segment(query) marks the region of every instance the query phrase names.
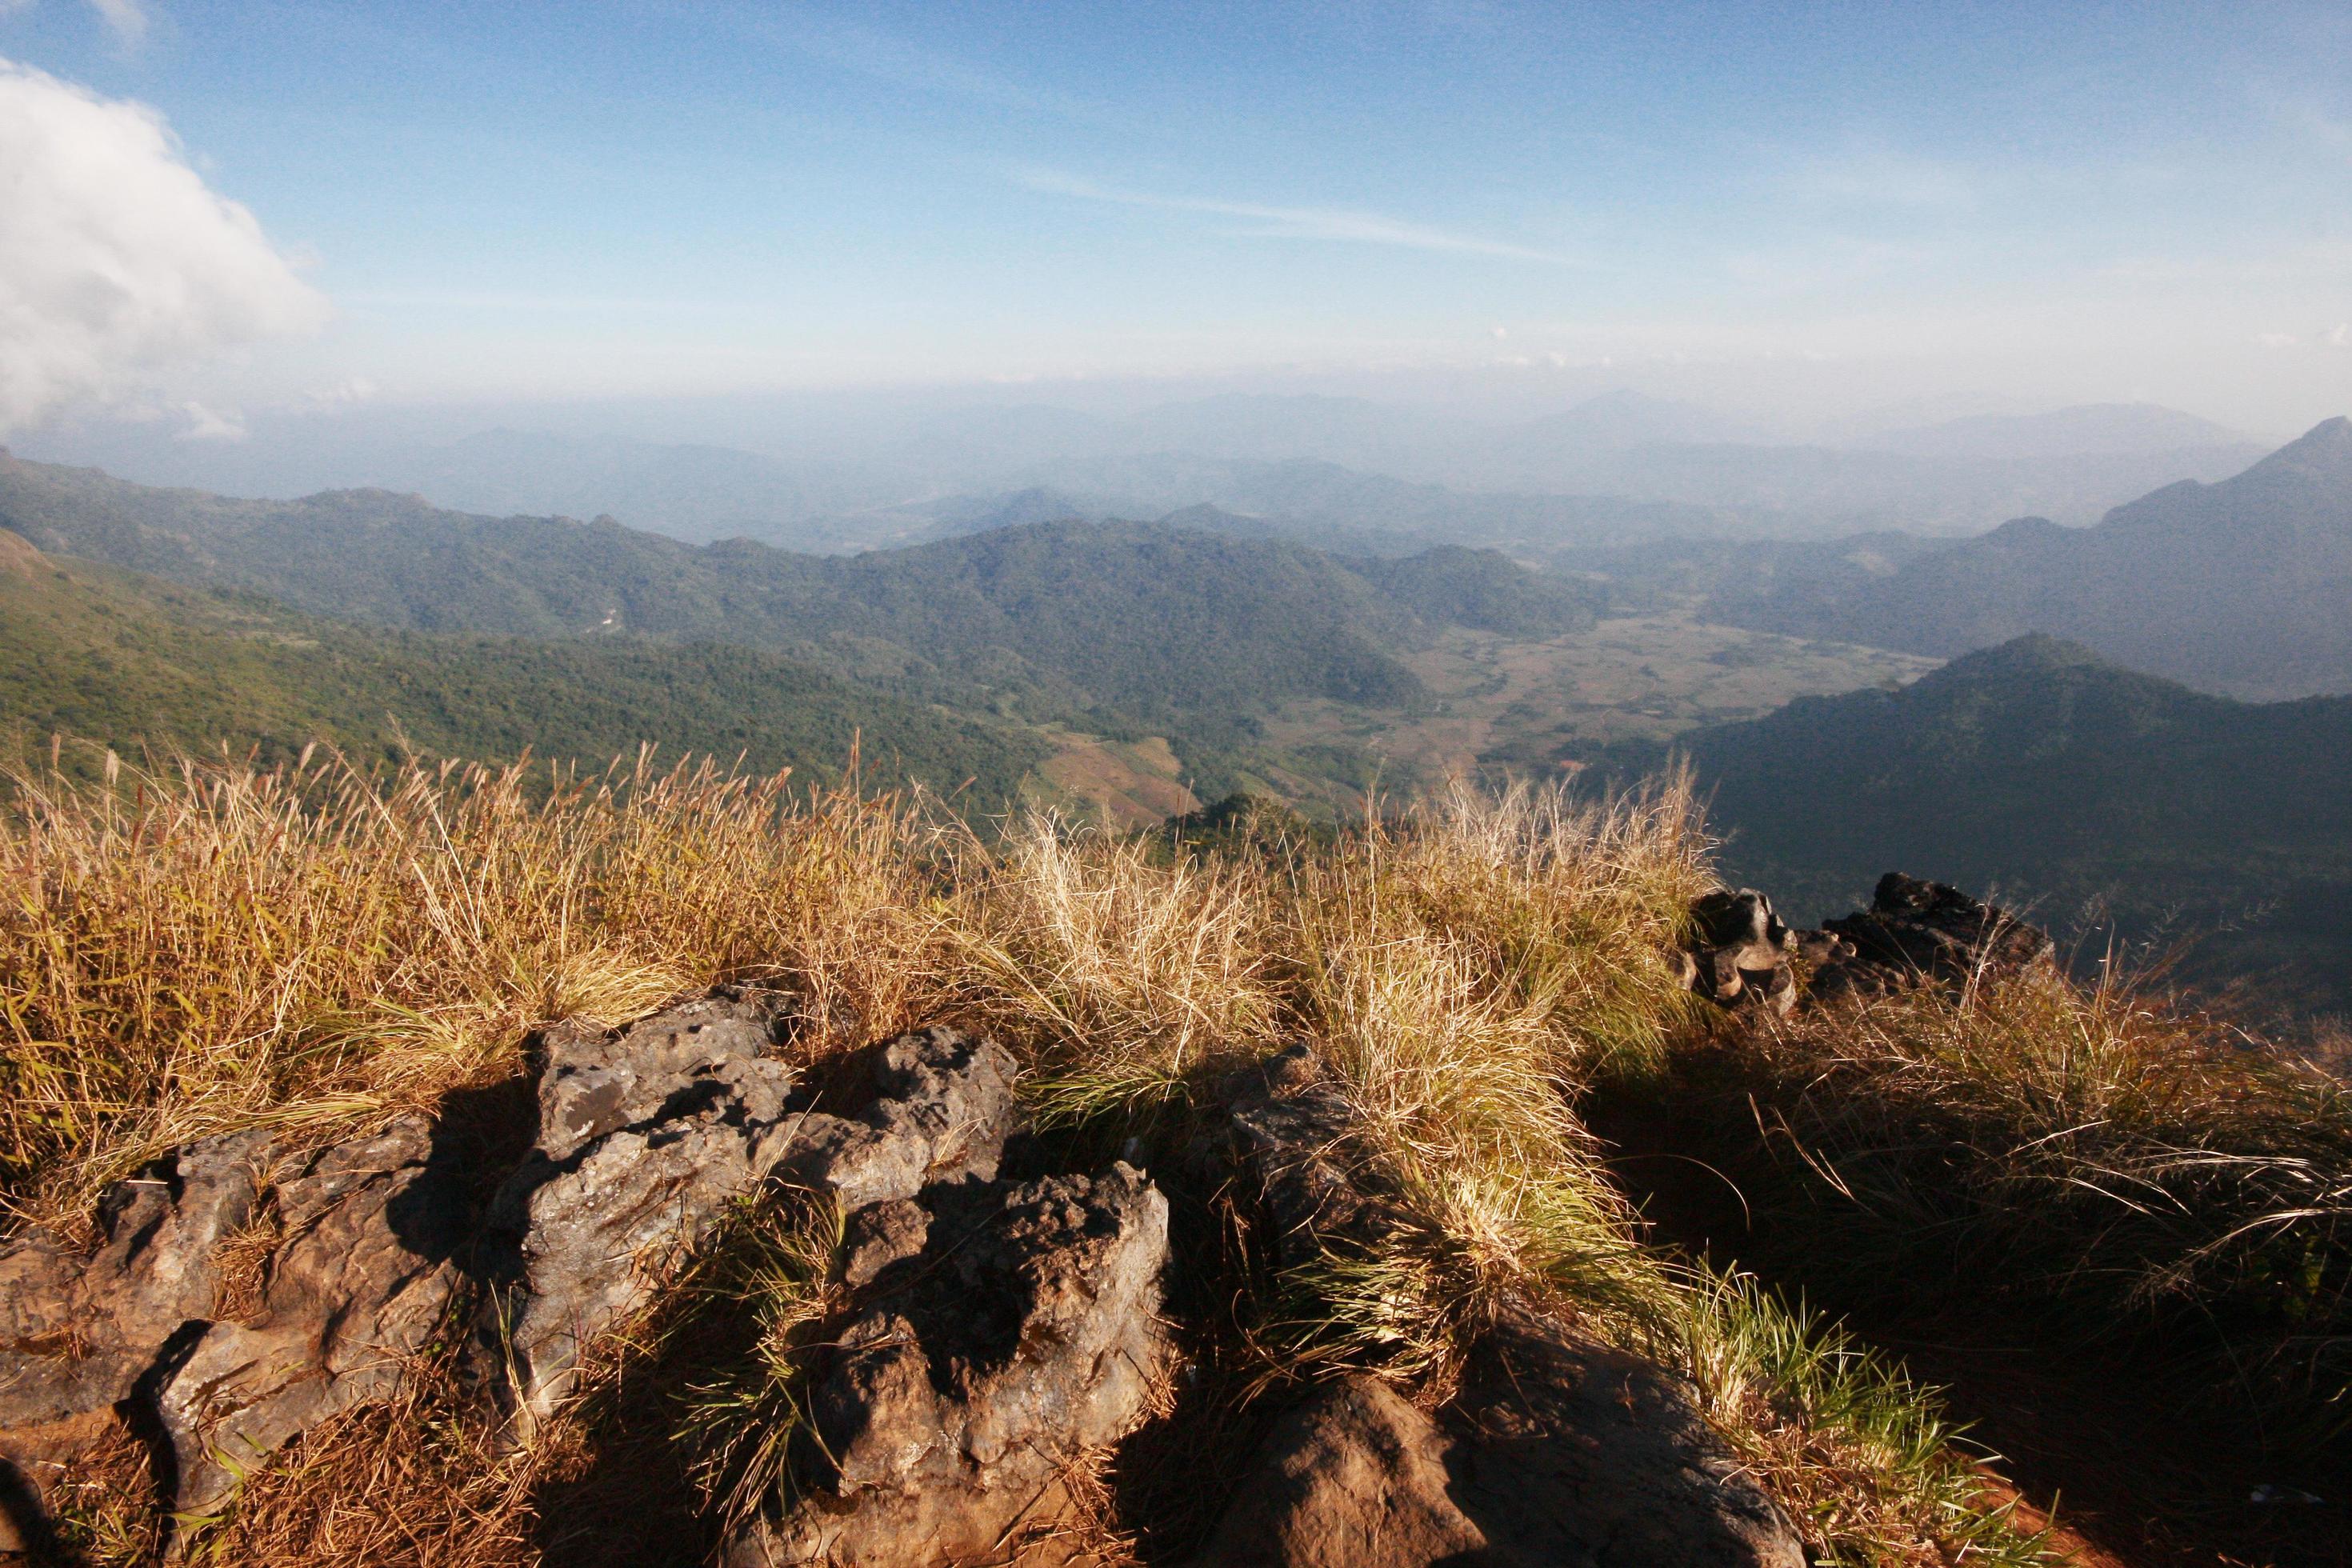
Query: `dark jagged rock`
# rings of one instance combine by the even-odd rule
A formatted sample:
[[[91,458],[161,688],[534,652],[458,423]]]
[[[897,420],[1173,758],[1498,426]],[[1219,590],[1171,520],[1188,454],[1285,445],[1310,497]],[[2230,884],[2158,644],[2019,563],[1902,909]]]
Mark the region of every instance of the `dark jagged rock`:
[[[459,1182],[433,1162],[433,1127],[423,1117],[407,1117],[377,1134],[338,1143],[308,1158],[272,1185],[284,1238],[272,1255],[261,1310],[250,1324],[214,1321],[181,1353],[165,1362],[154,1398],[177,1458],[177,1504],[183,1510],[205,1509],[233,1488],[236,1473],[329,1416],[392,1394],[445,1321],[459,1276],[452,1256],[464,1239],[469,1220]]]
[[[535,1144],[497,1193],[487,1236],[477,1224],[477,1194],[497,1173],[462,1168],[425,1117],[286,1159],[259,1131],[199,1141],[108,1192],[97,1213],[100,1247],[88,1257],[37,1232],[0,1251],[0,1547],[41,1537],[41,1485],[107,1432],[119,1409],[158,1437],[159,1480],[167,1501],[184,1512],[217,1503],[240,1470],[334,1414],[389,1396],[459,1313],[467,1274],[488,1273],[505,1289],[505,1344],[518,1376],[521,1421],[541,1418],[571,1385],[582,1346],[645,1302],[659,1261],[696,1243],[725,1205],[776,1173],[830,1191],[859,1215],[850,1266],[866,1279],[924,1250],[929,1214],[908,1199],[992,1179],[1015,1118],[1013,1059],[996,1044],[945,1030],[904,1037],[869,1053],[862,1076],[870,1101],[852,1119],[798,1107],[790,1067],[772,1056],[772,1015],[760,1000],[721,989],[619,1029],[561,1025],[545,1037]],[[266,1205],[276,1226],[257,1310],[243,1322],[222,1318],[219,1247]]]
[[[876,1097],[853,1119],[794,1107],[791,1068],[765,1053],[772,1043],[772,1015],[757,1000],[719,992],[653,1016],[619,1032],[574,1027],[551,1032],[541,1084],[541,1138],[499,1196],[501,1222],[518,1239],[524,1293],[509,1333],[525,1424],[543,1417],[571,1387],[582,1347],[646,1301],[654,1280],[640,1264],[691,1247],[729,1204],[772,1176],[832,1192],[846,1211],[912,1195],[932,1182],[992,1178],[1015,1116],[1013,1060],[994,1042],[944,1029],[904,1036],[873,1051],[866,1072]]]
[[[816,1434],[833,1466],[828,1488],[779,1521],[753,1521],[727,1545],[729,1568],[824,1563],[845,1568],[916,1568],[976,1560],[995,1552],[1025,1522],[1049,1522],[1066,1507],[1064,1479],[1074,1467],[1121,1437],[1139,1421],[1171,1352],[1157,1314],[1168,1247],[1166,1199],[1139,1173],[1121,1163],[1098,1176],[1055,1176],[1019,1185],[967,1183],[928,1188],[919,1206],[887,1202],[887,1222],[874,1228],[887,1260],[852,1266],[867,1282],[812,1391]]]
[[[1765,894],[1751,889],[1716,890],[1698,899],[1691,907],[1692,932],[1688,945],[1675,959],[1683,984],[1722,1006],[1757,1003],[1783,1016],[1793,1008],[1799,989],[1789,958],[1801,951],[1800,936],[1780,921]]]
[[[215,1257],[220,1243],[250,1219],[270,1147],[266,1133],[247,1131],[197,1141],[110,1188],[98,1205],[99,1248],[86,1258],[42,1234],[27,1236],[0,1254],[0,1458],[15,1470],[23,1509],[31,1513],[56,1468],[95,1442],[161,1354],[214,1312],[220,1281]],[[38,1521],[15,1520],[20,1537],[37,1535]]]
[[[1825,999],[1849,994],[1883,993],[1926,981],[1958,984],[1979,976],[2010,976],[2053,963],[2055,944],[2045,932],[1953,887],[1888,871],[1878,882],[1870,909],[1825,922],[1824,931],[1852,949],[1822,967],[1814,978],[1813,994]]]
[[[1687,1384],[1658,1364],[1591,1341],[1525,1308],[1511,1307],[1473,1343],[1460,1391],[1432,1417],[1363,1378],[1317,1394],[1271,1435],[1202,1564],[1423,1565],[1470,1560],[1506,1565],[1571,1563],[1602,1568],[1665,1568],[1678,1564],[1799,1568],[1804,1560],[1799,1537],[1706,1422]],[[1423,1224],[1360,1155],[1347,1100],[1297,1046],[1229,1081],[1230,1154],[1276,1230],[1272,1246],[1284,1267],[1297,1268],[1321,1251],[1391,1247]]]
[[[755,1000],[719,993],[657,1013],[619,1031],[565,1025],[550,1031],[539,1089],[541,1138],[498,1197],[498,1223],[519,1239],[523,1293],[508,1333],[524,1424],[543,1419],[571,1389],[583,1346],[645,1301],[654,1282],[645,1265],[693,1245],[730,1201],[752,1190],[772,1170],[791,1141],[791,1067],[766,1054],[772,1043],[772,1014]]]
[[[993,1179],[1004,1142],[1017,1121],[1013,1084],[1018,1070],[1010,1054],[993,1041],[942,1028],[901,1037],[880,1048],[872,1071],[877,1098],[858,1116],[847,1119],[814,1111],[798,1120],[780,1174],[834,1194],[845,1212],[913,1194],[930,1183]]]

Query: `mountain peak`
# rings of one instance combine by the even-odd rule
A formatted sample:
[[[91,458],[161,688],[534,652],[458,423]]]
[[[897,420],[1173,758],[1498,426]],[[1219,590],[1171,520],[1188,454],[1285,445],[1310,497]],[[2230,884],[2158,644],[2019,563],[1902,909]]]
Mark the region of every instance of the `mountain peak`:
[[[2270,473],[2293,473],[2333,484],[2352,485],[2352,418],[2339,416],[2320,423],[2302,437],[2266,458],[2247,471],[2249,475]]]

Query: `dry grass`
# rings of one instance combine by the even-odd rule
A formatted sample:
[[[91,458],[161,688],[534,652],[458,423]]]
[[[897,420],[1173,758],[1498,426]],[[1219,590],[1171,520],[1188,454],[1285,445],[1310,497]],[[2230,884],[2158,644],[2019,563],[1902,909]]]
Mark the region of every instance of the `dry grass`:
[[[1677,783],[1643,797],[1580,809],[1558,795],[1517,790],[1496,799],[1457,789],[1392,827],[1369,830],[1350,854],[1309,861],[1296,881],[1288,918],[1299,981],[1295,1012],[1358,1110],[1391,1175],[1444,1239],[1437,1256],[1385,1258],[1344,1268],[1322,1283],[1342,1322],[1410,1369],[1442,1366],[1506,1298],[1533,1296],[1587,1315],[1605,1332],[1632,1333],[1656,1316],[1664,1295],[1655,1271],[1632,1242],[1631,1215],[1571,1107],[1590,1076],[1613,1061],[1659,1053],[1681,997],[1661,958],[1692,895],[1706,883],[1688,789]]]
[[[908,806],[685,766],[657,771],[645,756],[589,779],[447,766],[362,775],[333,759],[262,774],[182,765],[99,787],[17,777],[15,812],[0,819],[0,1047],[5,1047],[0,1162],[12,1199],[50,1219],[72,1222],[99,1184],[181,1141],[230,1126],[337,1124],[434,1102],[448,1087],[512,1075],[529,1030],[571,1014],[620,1021],[686,988],[727,976],[761,977],[795,996],[813,1050],[890,1029],[914,1005],[929,925],[919,827]]]
[[[1964,1561],[1992,1568],[2027,1568],[2047,1562],[2046,1535],[2018,1519],[2014,1506],[1958,1448],[1934,1399],[1840,1330],[1761,1289],[1751,1277],[1698,1275],[1680,1298],[1682,1357],[1712,1419],[1821,1551],[1820,1562],[1862,1568],[1900,1564],[1933,1568]]]
[[[1048,1125],[1108,1114],[1141,1116],[1216,1069],[1258,1055],[1274,1044],[1280,1026],[1274,984],[1280,943],[1264,875],[1249,866],[1163,861],[1146,842],[1068,827],[1051,816],[1034,816],[998,845],[966,838],[947,962],[956,970],[950,984],[979,1020],[1024,1045],[1039,1068],[1032,1099]]]
[[[566,1014],[618,1020],[713,979],[755,980],[790,999],[797,1052],[811,1058],[935,1020],[984,1023],[1023,1056],[1044,1119],[1149,1137],[1161,1118],[1172,1132],[1214,1074],[1289,1039],[1311,1038],[1362,1115],[1374,1156],[1433,1224],[1429,1247],[1320,1279],[1323,1343],[1404,1373],[1440,1373],[1502,1299],[1538,1300],[1611,1336],[1706,1363],[1734,1434],[1780,1443],[1776,1486],[1831,1545],[1907,1534],[1894,1562],[1969,1543],[1977,1524],[1887,1502],[1918,1493],[1931,1429],[1892,1458],[1857,1409],[1801,1385],[1805,1363],[1737,1329],[1731,1298],[1676,1279],[1645,1255],[1573,1109],[1588,1084],[1655,1066],[1689,1005],[1660,957],[1710,873],[1688,784],[1589,807],[1550,792],[1444,795],[1307,854],[1167,858],[1139,842],[1034,818],[996,839],[929,817],[920,805],[639,760],[589,779],[447,767],[361,776],[331,759],[268,775],[180,765],[90,788],[27,778],[0,834],[10,901],[0,916],[0,1016],[8,1094],[0,1135],[13,1201],[47,1218],[79,1214],[99,1183],[184,1137],[257,1121],[324,1131],[519,1072],[529,1031]],[[255,1478],[216,1542],[241,1563],[527,1563],[620,1473],[668,1475],[701,1510],[740,1509],[775,1483],[796,1417],[796,1352],[817,1313],[805,1235],[777,1219],[735,1227],[644,1325],[614,1341],[609,1373],[530,1451],[500,1454],[457,1384],[427,1378],[403,1405],[346,1416]],[[708,1307],[730,1326],[726,1365],[677,1362],[664,1331]]]
[[[2352,1087],[2329,1072],[2117,982],[2087,987],[2032,977],[1972,987],[1955,997],[1923,989],[1848,1011],[1804,1016],[1735,1042],[1713,1071],[1728,1071],[1734,1095],[1753,1098],[1768,1136],[1831,1215],[1849,1268],[1916,1279],[1921,1266],[1965,1274],[1980,1289],[2047,1306],[2095,1335],[2149,1335],[2213,1353],[2199,1378],[2300,1418],[2307,1434],[2352,1421]]]

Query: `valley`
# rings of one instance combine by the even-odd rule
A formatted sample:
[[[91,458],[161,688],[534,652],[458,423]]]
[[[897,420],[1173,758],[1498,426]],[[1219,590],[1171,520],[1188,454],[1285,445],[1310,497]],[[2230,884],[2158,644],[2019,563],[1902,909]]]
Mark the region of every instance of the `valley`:
[[[1711,625],[1686,607],[1602,618],[1589,631],[1538,642],[1456,628],[1404,660],[1428,690],[1424,701],[1400,713],[1383,713],[1328,700],[1293,700],[1277,706],[1263,723],[1264,748],[1273,755],[1346,762],[1354,778],[1401,795],[1433,786],[1448,776],[1538,778],[1570,773],[1628,747],[1664,749],[1696,727],[1760,717],[1795,699],[1906,682],[1937,667],[1934,659],[1855,646],[1813,642]],[[1339,796],[1302,766],[1264,778],[1273,790],[1342,810],[1361,809],[1361,787]]]

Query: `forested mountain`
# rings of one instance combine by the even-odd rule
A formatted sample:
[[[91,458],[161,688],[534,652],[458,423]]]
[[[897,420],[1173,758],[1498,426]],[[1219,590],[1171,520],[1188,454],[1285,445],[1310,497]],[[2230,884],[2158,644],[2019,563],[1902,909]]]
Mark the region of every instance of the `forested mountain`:
[[[2034,631],[2081,640],[2104,657],[2211,691],[2256,700],[2352,690],[2352,420],[2336,417],[2223,483],[2176,483],[2113,510],[2095,528],[2065,530],[2040,518],[2017,519],[1979,540],[1913,559],[1887,576],[1856,575],[1717,598],[1716,615],[1735,624],[1948,657]]]
[[[541,637],[627,634],[664,640],[697,639],[776,649],[847,671],[911,676],[967,698],[981,689],[1030,694],[1051,712],[1105,708],[1144,719],[1233,713],[1297,694],[1391,706],[1415,699],[1420,683],[1394,657],[1447,619],[1549,636],[1591,624],[1593,589],[1571,581],[1539,577],[1493,553],[1449,548],[1404,562],[1346,559],[1279,541],[1241,539],[1150,524],[1033,523],[849,558],[803,556],[738,540],[698,547],[597,520],[471,517],[383,491],[331,492],[295,501],[236,501],[198,492],[148,490],[97,473],[0,459],[0,521],[47,550],[104,561],[188,583],[257,591],[310,613],[413,630]]]
[[[16,533],[0,530],[0,757],[14,763],[45,755],[54,733],[136,754],[144,749],[255,749],[263,759],[283,757],[319,739],[365,759],[414,750],[438,756],[511,760],[525,752],[597,766],[654,741],[670,756],[698,751],[765,772],[790,765],[810,779],[832,778],[857,749],[877,782],[912,778],[996,805],[1012,798],[1045,748],[1034,736],[1009,726],[863,688],[765,650],[700,643],[521,639],[370,628],[306,616],[245,591],[188,587],[90,563],[43,556]],[[91,766],[96,752],[79,747],[62,753],[68,765]]]
[[[1769,889],[1807,918],[1847,909],[1888,868],[2007,893],[2062,927],[2094,905],[2135,940],[2203,933],[2201,972],[2259,975],[2282,969],[2300,994],[2352,1004],[2352,795],[2343,771],[2352,753],[2352,697],[2245,704],[2115,667],[2077,645],[2031,636],[1963,658],[1903,689],[1801,700],[1761,720],[1695,732],[1685,747],[1712,797],[1730,874]]]

